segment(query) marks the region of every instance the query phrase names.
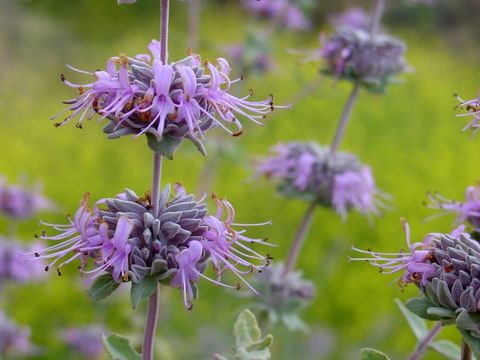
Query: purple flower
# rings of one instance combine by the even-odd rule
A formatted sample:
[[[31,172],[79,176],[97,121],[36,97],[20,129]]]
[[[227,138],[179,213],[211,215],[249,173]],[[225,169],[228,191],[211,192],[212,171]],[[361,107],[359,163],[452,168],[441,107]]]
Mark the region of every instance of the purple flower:
[[[429,194],[430,203],[428,205],[430,208],[444,210],[440,215],[451,213],[456,214],[456,223],[459,225],[463,223],[470,223],[475,231],[480,231],[480,185],[469,186],[465,193],[465,200],[462,202],[449,200],[437,193]]]
[[[67,344],[77,353],[83,355],[86,359],[95,358],[99,358],[103,352],[102,335],[105,329],[95,326],[87,326],[89,327],[72,328],[64,329],[61,335]]]
[[[308,30],[311,26],[310,22],[303,13],[301,9],[290,0],[243,0],[243,5],[251,12],[260,17],[270,19],[282,26],[295,30]]]
[[[474,132],[476,132],[480,126],[479,124],[480,120],[480,97],[474,99],[468,100],[464,100],[457,95],[455,95],[457,99],[460,103],[457,107],[459,109],[466,110],[466,113],[460,114],[456,116],[461,117],[471,117],[470,122],[461,130],[464,131],[470,128]]]
[[[7,185],[4,179],[0,178],[0,212],[11,218],[20,220],[27,219],[33,216],[38,212],[44,210],[53,210],[55,207],[52,202],[41,194],[41,187],[38,183],[33,189],[29,189],[16,185]]]
[[[46,266],[40,261],[26,261],[22,255],[25,251],[34,251],[40,247],[40,244],[35,244],[28,246],[19,243],[13,240],[0,237],[0,284],[6,281],[11,281],[17,283],[23,283],[41,280],[43,277],[42,269]]]
[[[267,72],[274,67],[270,52],[271,52],[269,41],[260,33],[248,33],[244,43],[231,44],[226,50],[232,59],[235,66],[238,69],[237,72],[245,76],[252,74],[259,74]]]
[[[406,70],[407,66],[404,59],[405,45],[399,40],[386,34],[377,34],[373,36],[367,31],[361,28],[339,27],[333,35],[326,39],[321,35],[320,40],[322,44],[321,48],[312,52],[307,60],[322,59],[325,61],[327,66],[324,72],[332,76],[336,79],[344,79],[362,83],[364,86],[373,91],[382,91],[386,84],[394,81],[394,77],[401,72]]]
[[[382,274],[390,274],[396,272],[403,271],[402,275],[400,279],[400,285],[404,286],[412,282],[418,285],[425,286],[428,280],[432,278],[435,273],[436,269],[432,263],[433,258],[434,238],[431,233],[421,242],[416,242],[412,244],[410,238],[410,229],[408,223],[403,219],[400,220],[405,233],[408,249],[406,252],[390,253],[383,253],[361,250],[354,247],[352,249],[357,252],[369,255],[369,257],[359,258],[351,258],[351,260],[366,260],[372,265],[380,268]]]
[[[375,185],[371,170],[368,166],[364,166],[360,171],[349,171],[336,175],[334,181],[332,204],[336,211],[340,214],[342,218],[346,218],[348,209],[352,207],[364,215],[372,214],[379,215],[380,213],[378,206],[378,198],[381,194]]]
[[[332,157],[328,148],[323,148],[312,142],[292,142],[284,144],[279,144],[272,148],[272,155],[257,162],[257,173],[275,181],[279,192],[288,197],[299,197],[308,201],[317,202],[322,205],[331,206],[345,219],[348,210],[353,208],[365,215],[372,214],[380,214],[379,208],[385,207],[385,200],[389,197],[376,188],[370,168],[361,164],[356,157],[348,153],[339,153]]]
[[[332,17],[330,21],[335,28],[347,27],[350,28],[357,28],[367,30],[369,29],[371,21],[371,17],[360,8],[356,7],[351,7],[353,8],[348,9],[342,13]]]
[[[187,194],[184,188],[177,183],[174,196],[170,196],[170,188],[168,184],[161,194],[160,205],[157,211],[152,211],[150,195],[140,198],[133,191],[128,190],[114,198],[101,199],[91,209],[88,204],[88,194],[82,199],[81,205],[74,218],[66,225],[47,225],[58,231],[59,235],[49,236],[44,233],[40,238],[58,242],[48,248],[25,254],[34,259],[54,259],[45,270],[55,265],[60,275],[60,268],[76,259],[80,261],[80,270],[95,277],[109,273],[114,281],[139,283],[148,277],[154,277],[163,283],[169,283],[174,287],[180,288],[185,306],[191,309],[193,300],[196,296],[197,283],[201,277],[219,285],[231,288],[239,287],[223,283],[220,279],[225,270],[232,272],[251,289],[251,287],[242,276],[255,270],[260,271],[271,259],[269,255],[263,256],[250,248],[252,243],[263,243],[264,239],[255,239],[245,236],[245,229],[235,230],[235,226],[250,226],[233,223],[234,211],[232,205],[225,200],[213,197],[218,209],[215,215],[208,215],[204,198],[197,201],[193,195]],[[209,259],[211,260],[216,274],[215,280],[204,274]],[[88,265],[93,265],[93,269],[87,269]]]
[[[3,312],[0,312],[0,354],[7,356],[22,355],[28,355],[35,352],[35,346],[30,341],[30,329],[27,327],[20,327],[12,321],[7,318]]]
[[[221,127],[235,137],[242,133],[242,125],[237,117],[244,117],[260,125],[262,119],[274,109],[272,98],[256,102],[250,101],[251,94],[245,97],[238,98],[230,94],[230,86],[240,80],[230,80],[230,66],[224,58],[218,58],[214,64],[207,61],[203,67],[200,55],[192,54],[180,61],[164,65],[159,59],[159,43],[154,39],[148,47],[154,57],[143,53],[133,58],[123,56],[111,58],[107,63],[106,70],[90,73],[71,68],[75,71],[92,75],[94,79],[91,83],[80,85],[69,82],[62,74],[62,79],[66,85],[78,89],[79,97],[65,101],[71,114],[55,125],[60,126],[78,116],[77,127],[82,127],[85,120],[90,119],[97,113],[108,122],[103,129],[110,139],[132,134],[136,137],[146,133],[149,138],[149,145],[158,152],[164,139],[167,143],[178,142],[187,137],[198,146],[201,152],[206,152],[202,143],[205,131],[212,127]]]

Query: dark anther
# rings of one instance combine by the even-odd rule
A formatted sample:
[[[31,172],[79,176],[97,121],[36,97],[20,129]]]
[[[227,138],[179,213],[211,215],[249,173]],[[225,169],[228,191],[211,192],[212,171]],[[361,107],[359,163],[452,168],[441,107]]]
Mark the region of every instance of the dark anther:
[[[60,77],[62,82],[64,82],[66,79],[65,75],[62,73],[61,72]]]
[[[57,272],[58,276],[62,276],[62,274],[59,268],[57,268]]]
[[[37,252],[35,252],[34,256],[35,254],[35,257],[40,257],[40,254]]]
[[[49,266],[47,265],[44,270],[47,272],[49,271]]]
[[[243,134],[243,130],[241,130],[232,134],[233,137],[237,137]]]

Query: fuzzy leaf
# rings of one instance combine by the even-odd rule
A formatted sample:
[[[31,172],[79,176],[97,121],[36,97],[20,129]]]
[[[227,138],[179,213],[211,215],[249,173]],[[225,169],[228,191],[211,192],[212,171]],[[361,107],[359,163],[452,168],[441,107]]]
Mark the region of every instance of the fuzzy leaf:
[[[108,354],[112,360],[141,360],[142,358],[140,354],[136,352],[130,343],[129,339],[118,335],[113,334],[107,337],[103,336],[103,343],[106,350]]]
[[[131,294],[131,300],[133,309],[136,309],[141,300],[150,296],[156,290],[158,286],[156,278],[152,276],[146,276],[140,283],[136,283],[132,282],[130,296]]]
[[[360,352],[360,359],[363,360],[390,360],[390,358],[385,354],[375,349],[369,348],[362,348]]]
[[[438,317],[431,315],[427,312],[428,309],[436,306],[431,302],[427,298],[422,296],[423,297],[417,297],[407,300],[405,304],[406,308],[419,317],[428,320],[438,320]]]
[[[162,140],[158,141],[156,137],[153,134],[147,133],[147,139],[148,145],[150,149],[159,154],[171,160],[173,159],[173,156],[180,145],[183,139],[174,138],[167,136],[163,136]]]
[[[436,319],[450,319],[455,317],[455,313],[451,310],[441,307],[431,307],[427,309],[427,314],[436,317]]]
[[[449,359],[454,360],[460,359],[461,354],[461,350],[459,346],[450,341],[446,340],[438,340],[429,344],[430,347],[439,353],[443,355]]]
[[[417,339],[420,340],[424,339],[428,332],[428,328],[426,322],[421,318],[415,314],[410,311],[399,299],[395,299],[395,302],[400,309],[400,310],[407,321],[410,327],[414,333]]]
[[[93,283],[88,291],[88,293],[92,300],[99,301],[106,298],[112,294],[116,290],[120,284],[113,279],[111,274],[104,274],[96,279]]]
[[[271,356],[269,348],[272,344],[273,338],[270,334],[263,338],[262,337],[261,332],[254,314],[249,310],[245,310],[240,313],[234,326],[234,333],[236,342],[235,351],[235,359],[242,360],[268,360]]]

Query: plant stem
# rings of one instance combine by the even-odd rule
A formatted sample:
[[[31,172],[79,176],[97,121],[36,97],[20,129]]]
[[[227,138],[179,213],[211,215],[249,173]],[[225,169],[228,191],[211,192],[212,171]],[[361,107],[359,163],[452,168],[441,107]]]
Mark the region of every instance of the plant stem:
[[[155,336],[159,310],[159,287],[157,283],[157,287],[149,299],[147,318],[144,333],[144,338],[142,352],[142,356],[143,360],[153,360],[154,346],[154,340]],[[168,34],[169,12],[169,4],[170,0],[160,0],[161,13],[160,36],[160,59],[164,65],[166,64],[168,59]],[[153,162],[153,171],[151,197],[152,204],[151,204],[153,213],[155,217],[158,216],[159,206],[162,163],[162,156],[155,152]]]
[[[344,135],[346,127],[348,123],[353,106],[358,96],[360,89],[360,83],[356,82],[353,87],[346,104],[345,104],[339,123],[338,123],[334,138],[332,142],[330,150],[330,154],[333,156],[336,152]]]
[[[143,360],[153,360],[154,346],[154,341],[159,311],[159,289],[157,284],[157,288],[151,296],[150,295],[148,308],[147,319],[145,327],[144,338],[142,353]]]
[[[370,33],[373,37],[378,32],[380,21],[383,11],[385,4],[385,0],[377,0],[372,19],[370,26]]]
[[[462,341],[461,356],[461,360],[470,360],[472,359],[472,355],[471,350],[468,344],[463,340]]]
[[[442,328],[442,325],[439,321],[429,332],[422,341],[420,341],[414,351],[407,360],[419,360],[422,355],[427,348],[429,344]]]
[[[284,269],[283,274],[285,276],[294,269],[301,249],[305,239],[306,234],[310,227],[317,204],[313,202],[309,204],[309,205],[299,226],[296,233],[293,241],[290,247]]]
[[[201,4],[201,0],[191,0],[188,6],[188,46],[192,49],[196,50],[198,46],[199,23],[200,19]]]

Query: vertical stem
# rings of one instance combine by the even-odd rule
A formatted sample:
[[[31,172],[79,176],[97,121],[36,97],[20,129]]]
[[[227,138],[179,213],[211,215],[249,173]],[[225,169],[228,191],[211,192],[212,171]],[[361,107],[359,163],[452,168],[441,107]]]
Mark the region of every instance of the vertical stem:
[[[155,335],[159,311],[159,289],[157,284],[157,287],[153,294],[150,296],[149,301],[147,319],[145,327],[144,338],[142,353],[143,360],[153,360],[154,346],[154,339]]]
[[[466,344],[464,340],[462,340],[461,356],[461,360],[470,360],[472,359],[472,355],[470,347]]]
[[[154,346],[154,340],[155,336],[159,310],[159,287],[158,283],[156,288],[152,295],[150,296],[149,301],[146,324],[144,331],[144,338],[142,352],[142,356],[143,360],[153,360]],[[169,4],[170,0],[160,0],[161,12],[160,37],[160,59],[164,65],[166,64],[168,59],[168,34],[169,12]],[[155,152],[153,162],[153,171],[151,197],[152,201],[152,209],[155,216],[158,215],[160,194],[160,189],[162,162],[162,156]]]
[[[160,187],[162,167],[162,156],[154,151],[153,166],[152,188],[151,193],[151,204],[154,217],[158,215],[158,211],[160,195]]]
[[[372,19],[370,26],[370,33],[373,37],[378,32],[380,21],[383,11],[385,4],[385,0],[377,0]]]
[[[314,202],[312,202],[307,209],[303,218],[298,228],[293,241],[289,250],[288,255],[283,273],[285,277],[289,272],[293,270],[295,266],[307,232],[311,224],[313,217],[317,204]]]
[[[332,156],[335,155],[336,152],[344,135],[347,124],[350,117],[353,106],[358,96],[360,88],[360,83],[356,82],[353,87],[346,104],[345,104],[339,123],[338,123],[334,138],[331,145],[330,152]]]
[[[421,342],[419,342],[413,353],[409,356],[408,360],[416,360],[420,359],[420,358],[430,343],[442,328],[442,325],[439,321],[429,332]]]
[[[188,46],[193,49],[197,49],[198,45],[199,24],[201,7],[201,0],[191,0],[188,6]]]

